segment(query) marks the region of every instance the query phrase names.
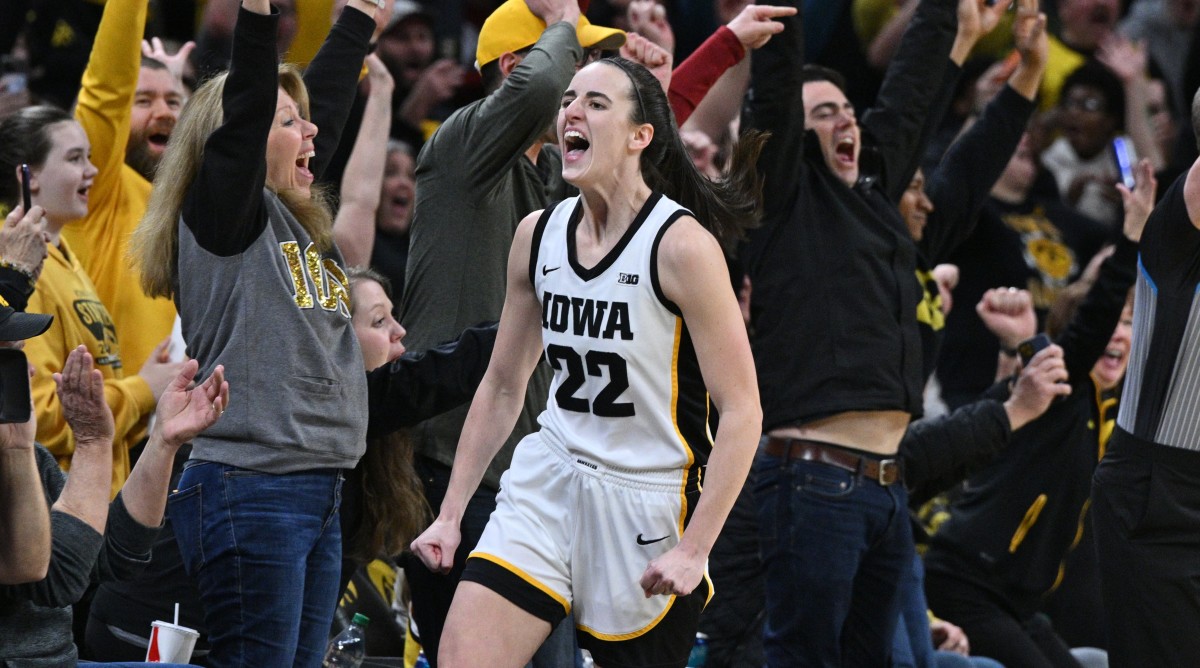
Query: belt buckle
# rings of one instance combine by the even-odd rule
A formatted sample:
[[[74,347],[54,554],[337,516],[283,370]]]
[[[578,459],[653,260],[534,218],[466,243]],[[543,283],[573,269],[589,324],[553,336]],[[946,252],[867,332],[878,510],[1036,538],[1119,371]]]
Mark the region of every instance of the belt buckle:
[[[898,460],[893,458],[878,460],[877,479],[876,481],[882,486],[887,486],[898,481],[899,478],[898,474],[895,479],[888,481],[885,480],[887,470],[889,466],[895,467],[898,466]]]

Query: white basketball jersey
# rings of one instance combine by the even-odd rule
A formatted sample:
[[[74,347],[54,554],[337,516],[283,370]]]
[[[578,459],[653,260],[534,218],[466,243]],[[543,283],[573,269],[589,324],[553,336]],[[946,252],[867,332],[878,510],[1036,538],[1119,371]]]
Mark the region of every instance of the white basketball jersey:
[[[531,281],[542,304],[542,333],[545,356],[554,371],[547,407],[539,419],[543,434],[553,439],[586,464],[590,461],[621,469],[687,469],[705,464],[713,441],[708,427],[710,404],[689,334],[677,307],[663,295],[657,276],[657,248],[665,231],[677,218],[691,213],[667,197],[653,193],[616,246],[593,268],[579,266],[574,238],[583,212],[580,198],[570,198],[547,210],[538,222],[533,238],[530,265]]]

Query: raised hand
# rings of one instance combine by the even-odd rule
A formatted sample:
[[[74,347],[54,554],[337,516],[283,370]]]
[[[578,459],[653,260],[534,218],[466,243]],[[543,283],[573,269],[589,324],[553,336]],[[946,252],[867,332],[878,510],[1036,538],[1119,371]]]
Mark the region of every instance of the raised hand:
[[[526,0],[527,5],[533,14],[544,21],[548,26],[563,21],[568,22],[573,26],[577,26],[580,16],[580,9],[577,0]]]
[[[44,211],[40,206],[32,206],[29,212],[25,212],[20,204],[6,217],[4,225],[0,230],[0,258],[13,268],[25,274],[35,281],[40,274],[48,249],[47,245],[50,239],[46,226]]]
[[[159,433],[165,445],[176,448],[191,440],[217,421],[228,405],[229,399],[229,384],[224,379],[223,366],[218,365],[210,376],[199,385],[192,387],[192,382],[198,369],[198,361],[188,360],[180,365],[180,371],[166,388],[159,400],[156,415],[155,431]]]
[[[1028,65],[1043,68],[1048,57],[1048,34],[1046,30],[1047,18],[1045,14],[1038,11],[1038,0],[1017,0],[1018,4],[1016,15],[1013,25],[1014,46],[1021,57],[1022,62]]]
[[[626,34],[626,41],[620,50],[620,56],[643,65],[658,79],[665,93],[669,88],[673,61],[673,56],[659,45],[640,35],[631,32]]]
[[[367,69],[367,79],[369,87],[369,94],[390,97],[394,89],[394,81],[392,76],[376,53],[371,53],[366,57],[365,62]]]
[[[1122,183],[1115,184],[1120,194],[1124,208],[1123,232],[1127,238],[1133,241],[1139,241],[1149,215],[1154,206],[1157,183],[1153,167],[1148,159],[1141,159],[1134,168],[1135,186],[1132,191]]]
[[[1114,32],[1102,41],[1096,52],[1096,59],[1113,71],[1123,83],[1127,85],[1136,79],[1146,75],[1148,60],[1147,52],[1144,43],[1132,41],[1119,33]]]
[[[999,339],[1001,346],[1010,350],[1015,348],[1021,342],[1033,336],[1036,332],[1037,324],[1031,294],[1026,290],[1010,287],[987,290],[976,307],[977,313],[987,328]]]
[[[187,65],[188,56],[197,45],[192,41],[185,42],[176,53],[172,55],[167,53],[162,41],[157,37],[153,37],[150,41],[142,40],[142,51],[143,55],[157,60],[165,65],[174,78],[178,81],[182,81]]]
[[[988,0],[959,0],[957,11],[958,19],[958,38],[972,46],[980,39],[995,29],[1003,15],[1012,4],[1014,0],[997,0],[993,3],[989,4]]]
[[[1057,345],[1050,345],[1035,355],[1028,366],[1019,375],[1010,398],[1003,404],[1010,421],[1011,429],[1015,431],[1038,417],[1047,410],[1054,399],[1071,394],[1071,387],[1067,384],[1068,375],[1063,358],[1063,349]]]
[[[751,50],[759,48],[766,44],[772,36],[781,32],[784,28],[784,24],[772,19],[795,15],[798,10],[794,7],[783,7],[779,6],[750,4],[745,7],[726,25],[738,38],[746,50]]]
[[[138,374],[148,385],[156,400],[160,400],[162,394],[172,380],[179,374],[183,363],[169,362],[171,340],[169,336],[159,343],[143,365]]]
[[[674,53],[676,41],[673,31],[666,17],[666,10],[664,6],[655,0],[634,0],[629,3],[626,12],[626,16],[629,26],[629,32],[634,32],[640,34],[672,54]]]
[[[80,345],[70,352],[62,371],[53,375],[56,385],[56,392],[63,409],[64,416],[74,435],[77,448],[100,443],[111,443],[115,432],[113,414],[105,402],[103,374],[93,366],[93,358],[84,346]]]

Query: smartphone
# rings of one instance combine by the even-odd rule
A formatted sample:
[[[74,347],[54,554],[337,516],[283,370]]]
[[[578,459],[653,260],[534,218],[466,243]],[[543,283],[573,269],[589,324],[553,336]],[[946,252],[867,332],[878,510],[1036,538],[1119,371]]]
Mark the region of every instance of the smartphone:
[[[27,214],[31,208],[31,197],[30,186],[31,174],[28,164],[20,164],[23,213]]]
[[[1112,144],[1122,181],[1127,188],[1132,189],[1135,187],[1136,183],[1134,175],[1134,162],[1135,158],[1133,152],[1126,139],[1122,137],[1117,137],[1113,139]]]
[[[18,349],[2,348],[0,352],[0,423],[23,423],[29,421],[31,414],[31,406],[30,383],[27,358],[24,352]]]
[[[1051,341],[1047,334],[1043,333],[1037,335],[1018,344],[1017,349],[1019,355],[1022,361],[1023,365],[1027,366],[1035,355],[1040,351],[1051,345]]]

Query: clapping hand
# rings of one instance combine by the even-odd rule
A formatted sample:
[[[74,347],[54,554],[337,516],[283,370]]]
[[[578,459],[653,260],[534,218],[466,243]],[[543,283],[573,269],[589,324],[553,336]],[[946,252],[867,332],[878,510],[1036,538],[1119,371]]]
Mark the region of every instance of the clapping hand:
[[[62,371],[53,375],[57,387],[56,392],[63,409],[64,416],[74,435],[77,447],[85,447],[90,444],[111,443],[115,432],[112,412],[107,405],[104,396],[104,378],[100,371],[94,368],[92,355],[81,345],[70,352]]]
[[[157,420],[155,427],[165,445],[176,448],[191,440],[217,421],[228,405],[229,399],[229,384],[224,379],[223,366],[218,365],[206,380],[193,388],[192,383],[198,369],[198,361],[188,360],[160,397],[156,414]]]

